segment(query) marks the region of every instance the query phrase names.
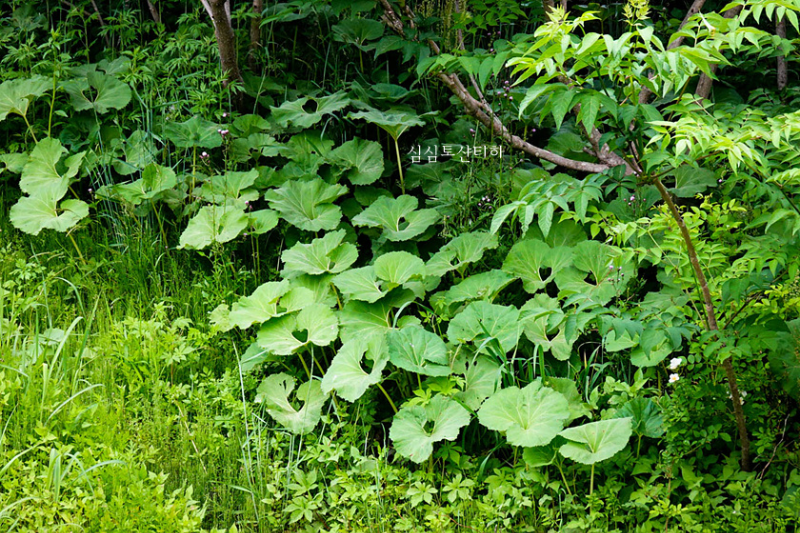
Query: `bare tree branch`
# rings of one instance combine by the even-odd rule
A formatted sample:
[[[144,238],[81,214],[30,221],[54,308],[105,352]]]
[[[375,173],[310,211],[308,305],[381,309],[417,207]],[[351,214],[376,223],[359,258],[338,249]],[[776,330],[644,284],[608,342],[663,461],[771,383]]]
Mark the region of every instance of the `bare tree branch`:
[[[596,149],[593,155],[600,159],[600,163],[580,161],[564,157],[548,150],[536,146],[511,133],[493,111],[482,95],[476,81],[472,80],[478,96],[481,100],[476,99],[467,89],[457,74],[448,74],[444,72],[440,72],[435,75],[456,95],[465,107],[466,111],[497,135],[501,137],[513,147],[535,157],[569,169],[591,173],[598,173],[620,165],[625,165],[627,173],[633,173],[632,169],[622,157],[612,151],[606,146]],[[384,10],[383,20],[393,31],[402,37],[406,37],[404,24],[388,0],[379,0]],[[434,54],[438,54],[440,50],[439,46],[430,39],[426,42]],[[414,29],[413,14],[406,3],[405,12],[410,18],[409,26]],[[601,134],[596,129],[590,136],[599,141]]]

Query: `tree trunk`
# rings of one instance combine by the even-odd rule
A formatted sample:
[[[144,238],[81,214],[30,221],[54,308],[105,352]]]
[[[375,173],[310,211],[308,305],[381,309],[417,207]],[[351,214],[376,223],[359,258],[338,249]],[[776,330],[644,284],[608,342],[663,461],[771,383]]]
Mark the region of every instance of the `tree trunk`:
[[[252,11],[253,9],[253,17],[250,22],[250,45],[248,55],[248,64],[251,71],[257,72],[257,52],[260,47],[261,27],[263,7],[263,0],[253,0]]]
[[[779,91],[781,91],[786,88],[788,81],[788,76],[786,60],[785,56],[782,55],[777,57],[777,87]],[[778,22],[776,26],[776,35],[782,39],[786,39],[786,21],[784,16]]]
[[[146,0],[147,5],[151,15],[153,19],[157,24],[161,23],[161,19],[160,14],[157,8],[153,3],[152,0]]]
[[[226,76],[226,87],[231,80],[242,82],[242,78],[238,63],[237,55],[236,38],[231,23],[230,10],[230,6],[227,0],[201,0],[205,8],[212,20],[218,45],[221,67]]]

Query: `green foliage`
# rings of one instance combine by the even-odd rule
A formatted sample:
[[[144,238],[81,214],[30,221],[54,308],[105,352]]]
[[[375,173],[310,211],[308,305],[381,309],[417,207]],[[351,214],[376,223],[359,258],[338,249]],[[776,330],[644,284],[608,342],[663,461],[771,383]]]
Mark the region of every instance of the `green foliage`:
[[[213,24],[197,3],[152,2],[160,17],[116,0],[98,9],[82,0],[38,12],[22,1],[3,17],[0,98],[2,197],[0,291],[0,408],[4,465],[0,470],[0,519],[23,531],[76,527],[89,531],[364,531],[391,528],[400,531],[779,531],[791,527],[797,509],[798,287],[798,92],[772,90],[765,71],[781,56],[796,77],[797,5],[769,0],[746,1],[737,17],[709,10],[677,27],[684,14],[652,3],[547,9],[515,2],[402,3],[403,36],[392,31],[382,3],[331,0],[280,2],[257,14],[243,4],[231,14],[237,43],[260,33],[260,43],[240,47],[241,81],[222,73]],[[730,393],[720,363],[732,362],[758,473],[743,472]],[[715,94],[705,101],[692,94],[698,77],[718,65]],[[770,27],[782,17],[789,35],[772,36]],[[572,161],[609,169],[588,174]],[[479,147],[503,145],[497,157]],[[465,111],[466,93],[480,104]]]

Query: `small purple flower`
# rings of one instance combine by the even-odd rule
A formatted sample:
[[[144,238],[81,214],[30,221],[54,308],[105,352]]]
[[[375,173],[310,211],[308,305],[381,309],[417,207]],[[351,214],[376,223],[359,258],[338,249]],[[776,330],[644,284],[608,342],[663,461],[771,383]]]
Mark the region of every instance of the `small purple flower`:
[[[245,237],[248,237],[248,233],[244,232],[246,233],[243,233],[244,238]]]
[[[204,159],[209,157],[209,154],[205,151],[204,150],[201,154],[201,159]]]
[[[718,179],[718,183],[722,183],[723,181],[723,179]]]
[[[88,190],[89,194],[93,194],[94,192],[93,188],[88,188]]]
[[[227,112],[223,112],[222,116],[223,118],[227,118],[228,117],[228,113]]]
[[[631,196],[630,199],[631,202],[635,201],[635,196]]]
[[[474,134],[475,133],[475,129],[471,128],[469,129],[471,130],[469,130],[471,134]]]
[[[492,54],[496,53],[495,52],[494,48],[490,48],[489,52]]]

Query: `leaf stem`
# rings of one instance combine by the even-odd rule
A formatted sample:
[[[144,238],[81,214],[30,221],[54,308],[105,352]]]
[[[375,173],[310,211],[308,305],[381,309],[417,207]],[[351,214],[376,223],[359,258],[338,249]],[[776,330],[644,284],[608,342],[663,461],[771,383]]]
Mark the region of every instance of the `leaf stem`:
[[[388,401],[393,410],[395,414],[399,411],[391,398],[383,386],[379,383],[377,385],[380,390],[381,390]]]

